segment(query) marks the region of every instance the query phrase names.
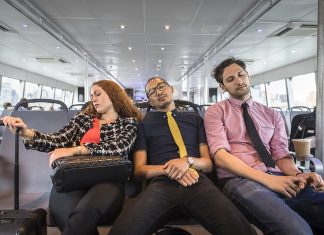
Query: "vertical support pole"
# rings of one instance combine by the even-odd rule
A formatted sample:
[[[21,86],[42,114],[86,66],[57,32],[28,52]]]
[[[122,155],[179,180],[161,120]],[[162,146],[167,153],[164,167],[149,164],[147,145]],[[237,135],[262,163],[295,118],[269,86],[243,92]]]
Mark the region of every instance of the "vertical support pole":
[[[202,103],[200,103],[200,105],[205,104],[209,103],[208,102],[209,92],[208,82],[209,78],[208,73],[209,75],[208,69],[208,65],[207,56],[205,56],[204,59],[204,83],[203,90],[204,88],[203,92],[204,98]]]
[[[84,98],[85,102],[89,101],[89,96],[90,98],[89,91],[89,83],[88,79],[89,67],[89,58],[87,54],[86,57],[86,67],[85,72],[84,87]]]
[[[320,0],[318,2],[318,18],[317,51],[317,78],[316,83],[317,87],[316,102],[316,157],[324,163],[324,134],[323,130],[324,116],[324,98],[323,94],[324,90],[323,88],[324,80],[324,1]]]

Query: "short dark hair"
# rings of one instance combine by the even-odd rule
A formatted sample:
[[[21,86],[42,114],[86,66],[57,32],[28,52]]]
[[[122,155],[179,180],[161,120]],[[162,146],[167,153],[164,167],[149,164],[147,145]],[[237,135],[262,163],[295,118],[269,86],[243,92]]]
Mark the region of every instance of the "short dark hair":
[[[221,62],[219,65],[215,67],[212,73],[212,77],[216,79],[217,82],[223,85],[223,73],[226,67],[227,67],[233,64],[236,64],[243,68],[246,72],[246,64],[242,60],[234,58],[235,57],[231,57]]]
[[[145,85],[145,92],[147,96],[147,89],[146,88],[149,82],[156,79],[159,79],[166,83],[168,85],[170,84],[163,78],[156,76],[154,77],[152,77],[148,79]]]

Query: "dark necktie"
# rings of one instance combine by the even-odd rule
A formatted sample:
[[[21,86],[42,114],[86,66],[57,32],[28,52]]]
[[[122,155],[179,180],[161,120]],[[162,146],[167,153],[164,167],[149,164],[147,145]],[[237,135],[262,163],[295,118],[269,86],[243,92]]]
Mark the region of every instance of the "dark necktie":
[[[274,161],[265,147],[257,131],[253,121],[250,115],[249,116],[248,107],[249,107],[247,103],[243,103],[242,106],[243,112],[243,116],[246,128],[252,142],[255,148],[259,154],[264,164],[268,167],[275,167],[275,163]]]

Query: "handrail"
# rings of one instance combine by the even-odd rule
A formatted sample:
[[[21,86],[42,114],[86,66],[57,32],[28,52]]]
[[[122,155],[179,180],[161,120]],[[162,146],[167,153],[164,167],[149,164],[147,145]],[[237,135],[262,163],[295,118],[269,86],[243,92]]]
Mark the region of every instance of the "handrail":
[[[30,103],[50,103],[57,104],[61,105],[63,111],[68,111],[66,104],[61,101],[52,99],[25,99],[27,100],[22,100],[15,105],[14,110],[19,110],[19,107],[24,107],[24,105],[28,105]]]

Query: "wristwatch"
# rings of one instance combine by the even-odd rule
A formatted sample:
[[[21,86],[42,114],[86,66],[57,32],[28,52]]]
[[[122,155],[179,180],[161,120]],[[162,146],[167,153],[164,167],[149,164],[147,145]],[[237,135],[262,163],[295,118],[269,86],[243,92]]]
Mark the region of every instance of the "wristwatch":
[[[191,157],[187,157],[187,161],[189,165],[189,167],[192,167],[194,163],[194,159]]]

